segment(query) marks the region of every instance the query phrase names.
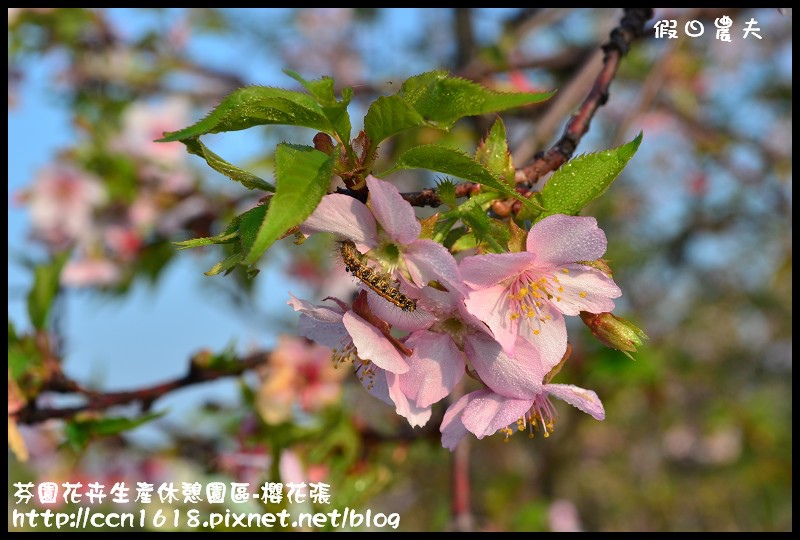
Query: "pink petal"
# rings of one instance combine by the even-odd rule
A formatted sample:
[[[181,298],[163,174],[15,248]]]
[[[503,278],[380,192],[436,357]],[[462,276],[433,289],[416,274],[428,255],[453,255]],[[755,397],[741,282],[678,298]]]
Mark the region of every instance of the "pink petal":
[[[304,300],[298,299],[289,292],[291,299],[287,303],[300,313],[298,324],[298,334],[308,338],[322,345],[332,348],[339,346],[344,340],[349,341],[349,337],[342,321],[343,312],[338,307],[332,308],[324,306],[316,306]]]
[[[419,407],[428,407],[446,397],[460,380],[464,374],[465,364],[463,354],[458,349],[450,336],[426,331],[419,331],[411,334],[404,344],[414,351],[408,362],[410,369],[407,373],[399,376],[403,393]]]
[[[463,294],[467,291],[460,273],[458,265],[451,253],[444,246],[431,240],[424,239],[414,241],[405,250],[405,260],[412,278],[418,286],[423,287],[427,285],[432,281],[436,281],[451,291],[457,291]]]
[[[523,338],[537,349],[543,365],[550,369],[559,363],[567,349],[567,332],[566,325],[563,315],[550,303],[543,303],[539,317],[528,318],[520,316],[518,328],[518,337]]]
[[[599,258],[605,253],[607,246],[607,240],[604,232],[598,228],[597,221],[592,217],[569,216],[561,214],[557,214],[547,217],[534,225],[529,232],[527,239],[527,251],[536,255],[537,261],[542,261],[554,266],[560,266],[578,261],[591,261]]]
[[[338,312],[339,321],[344,312],[339,306],[335,307],[317,306],[306,300],[300,299],[296,297],[289,291],[290,300],[286,302],[296,311],[300,311],[302,313],[311,313],[319,311],[329,312],[330,311]]]
[[[615,304],[612,299],[621,296],[622,292],[613,280],[598,270],[577,264],[570,264],[565,267],[570,273],[557,272],[557,277],[563,291],[556,293],[563,299],[554,305],[564,314],[576,316],[582,311],[587,311],[593,313],[600,313],[613,311]]]
[[[466,394],[449,406],[444,415],[440,430],[442,434],[442,446],[452,451],[468,432],[461,420],[462,413],[469,401],[470,394]]]
[[[370,211],[364,204],[350,196],[339,194],[330,194],[323,197],[320,203],[315,210],[300,227],[300,231],[307,236],[314,233],[321,232],[332,233],[355,242],[360,251],[364,252],[376,246],[378,242],[377,229],[374,217]]]
[[[409,367],[404,358],[391,343],[379,330],[359,316],[349,310],[344,316],[342,321],[353,341],[358,353],[359,358],[372,361],[377,366],[394,373],[404,373],[408,371]]]
[[[492,287],[469,292],[464,302],[467,311],[472,315],[487,325],[495,338],[509,354],[513,354],[519,325],[519,319],[512,319],[508,286],[497,285]]]
[[[430,406],[426,407],[419,407],[410,401],[401,389],[400,375],[387,372],[386,379],[388,384],[389,394],[395,405],[397,414],[406,418],[412,427],[423,426],[429,421],[432,413]]]
[[[373,365],[369,367],[370,373],[366,375],[359,373],[358,378],[360,382],[370,395],[382,401],[394,409],[395,405],[390,396],[387,380],[387,372]]]
[[[604,420],[605,416],[605,412],[602,403],[597,395],[594,391],[581,388],[573,385],[559,384],[546,384],[542,389],[546,392],[565,401],[598,420]]]
[[[464,281],[474,289],[481,289],[497,285],[509,278],[519,275],[533,263],[535,256],[526,252],[519,253],[487,254],[467,257],[460,262],[459,268]]]
[[[396,242],[403,245],[409,244],[419,237],[422,228],[416,218],[413,207],[403,199],[396,187],[390,183],[369,175],[366,180],[369,192],[369,205],[375,217],[387,234]]]
[[[507,398],[488,390],[480,390],[469,394],[469,402],[465,408],[461,419],[466,429],[473,433],[480,439],[485,436],[494,434],[500,429],[514,423],[528,411],[532,405],[532,400],[528,400]]]
[[[537,349],[525,340],[520,338],[516,345],[515,357],[508,356],[503,350],[499,343],[484,334],[476,333],[466,338],[465,347],[465,353],[483,382],[496,393],[510,398],[532,400],[536,395],[541,393],[542,383],[545,376],[552,368],[543,364]]]
[[[421,308],[418,303],[418,308],[412,312],[405,311],[378,295],[368,287],[362,285],[362,289],[367,290],[367,297],[370,308],[375,315],[400,330],[411,331],[425,329],[431,326],[438,319],[435,315]],[[404,293],[408,291],[401,286],[400,291]]]

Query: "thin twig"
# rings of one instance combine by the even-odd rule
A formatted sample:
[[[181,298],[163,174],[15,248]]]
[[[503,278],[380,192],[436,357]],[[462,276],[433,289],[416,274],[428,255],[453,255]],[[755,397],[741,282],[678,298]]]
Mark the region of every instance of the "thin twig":
[[[521,168],[526,182],[529,187],[545,174],[558,168],[572,156],[584,134],[588,131],[592,119],[597,110],[608,101],[609,87],[616,74],[621,59],[628,51],[631,43],[644,33],[645,24],[653,15],[653,8],[625,8],[625,13],[619,25],[611,32],[609,41],[602,46],[604,54],[603,67],[587,97],[578,111],[569,121],[561,138],[548,150],[535,156],[532,162]]]
[[[616,74],[621,59],[628,51],[631,43],[644,33],[647,20],[653,16],[653,8],[625,8],[625,13],[619,25],[612,30],[609,41],[601,47],[604,53],[603,68],[597,77],[588,95],[579,109],[568,122],[560,139],[546,152],[537,153],[531,162],[517,170],[517,191],[528,192],[539,178],[556,169],[572,157],[580,141],[588,130],[592,119],[597,110],[608,101],[610,85]],[[433,188],[421,191],[401,194],[413,206],[438,206],[441,202]],[[465,196],[477,192],[481,187],[477,184],[468,183],[457,186],[457,196]]]

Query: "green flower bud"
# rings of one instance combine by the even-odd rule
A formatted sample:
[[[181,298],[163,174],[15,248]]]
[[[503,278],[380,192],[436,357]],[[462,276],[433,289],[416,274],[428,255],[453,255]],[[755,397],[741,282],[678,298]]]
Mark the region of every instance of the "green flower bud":
[[[579,316],[597,339],[607,347],[619,350],[631,359],[635,360],[629,352],[637,352],[636,347],[641,346],[648,337],[642,330],[630,322],[609,312],[595,314],[583,311]]]

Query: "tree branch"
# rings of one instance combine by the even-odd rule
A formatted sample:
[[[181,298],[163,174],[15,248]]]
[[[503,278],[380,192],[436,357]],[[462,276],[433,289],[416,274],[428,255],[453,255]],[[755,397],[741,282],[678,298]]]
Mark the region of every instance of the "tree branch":
[[[262,351],[249,355],[240,361],[228,364],[225,368],[205,367],[193,360],[186,375],[157,385],[131,391],[113,392],[98,392],[84,388],[73,381],[61,379],[46,387],[46,391],[78,394],[87,399],[87,403],[79,406],[59,408],[47,407],[39,408],[36,400],[31,401],[14,416],[19,424],[35,424],[51,419],[70,419],[83,412],[94,411],[102,411],[117,406],[133,403],[139,403],[144,411],[148,410],[156,400],[173,391],[190,386],[227,377],[237,376],[269,361],[270,351]]]
[[[628,51],[631,43],[644,33],[646,21],[653,16],[653,8],[625,8],[625,13],[619,25],[611,32],[609,40],[601,47],[604,53],[603,68],[597,77],[588,95],[579,109],[568,122],[560,139],[547,151],[537,153],[531,162],[517,170],[516,178],[518,190],[522,192],[529,192],[536,181],[546,174],[555,170],[571,158],[583,136],[588,130],[594,114],[609,99],[609,87],[616,74],[621,59]],[[431,188],[417,192],[404,193],[402,197],[413,206],[439,206],[441,202],[435,190]],[[480,184],[467,183],[457,186],[457,196],[467,196],[480,190]]]
[[[536,155],[532,161],[521,169],[526,183],[529,187],[545,174],[558,168],[572,156],[584,134],[588,131],[592,119],[598,108],[605,104],[609,97],[609,87],[617,71],[621,59],[628,51],[631,43],[644,33],[646,21],[653,16],[653,8],[625,8],[625,13],[619,25],[611,32],[609,41],[602,46],[604,54],[603,67],[587,97],[576,114],[569,120],[561,138],[547,151]]]

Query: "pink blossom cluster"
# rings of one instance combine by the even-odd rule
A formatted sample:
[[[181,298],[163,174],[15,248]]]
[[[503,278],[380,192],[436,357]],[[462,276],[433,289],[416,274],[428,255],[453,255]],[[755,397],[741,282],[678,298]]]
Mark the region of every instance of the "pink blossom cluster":
[[[413,426],[422,426],[431,419],[433,405],[449,396],[467,373],[483,386],[458,398],[448,406],[440,428],[443,446],[452,450],[468,432],[480,438],[499,432],[509,435],[516,429],[550,435],[557,413],[549,398],[554,395],[601,421],[605,411],[595,392],[574,386],[549,382],[568,349],[565,316],[612,311],[621,292],[611,278],[590,264],[606,253],[606,237],[593,217],[551,215],[534,224],[528,233],[525,251],[495,254],[474,254],[458,260],[441,244],[422,236],[422,228],[412,207],[392,184],[371,176],[366,181],[370,196],[366,204],[344,194],[328,194],[300,229],[306,235],[320,232],[333,233],[339,241],[354,243],[362,258],[349,264],[364,265],[356,274],[382,277],[359,283],[360,291],[352,302],[330,297],[323,306],[292,297],[288,304],[300,313],[299,334],[333,349],[334,362],[352,362],[361,383],[371,394],[391,406]],[[399,297],[411,300],[403,302],[392,301]]]
[[[104,286],[117,284],[123,278],[125,269],[138,257],[153,233],[171,237],[184,223],[208,210],[209,204],[206,198],[194,193],[193,181],[184,159],[186,153],[180,143],[163,144],[154,142],[166,130],[175,129],[186,123],[189,114],[188,101],[173,99],[160,104],[133,102],[123,115],[120,134],[109,144],[116,156],[133,162],[138,181],[123,198],[108,188],[114,179],[103,178],[71,162],[59,160],[39,170],[30,188],[18,196],[18,201],[28,206],[33,236],[54,252],[72,248],[72,257],[62,271],[61,280],[64,286]]]

